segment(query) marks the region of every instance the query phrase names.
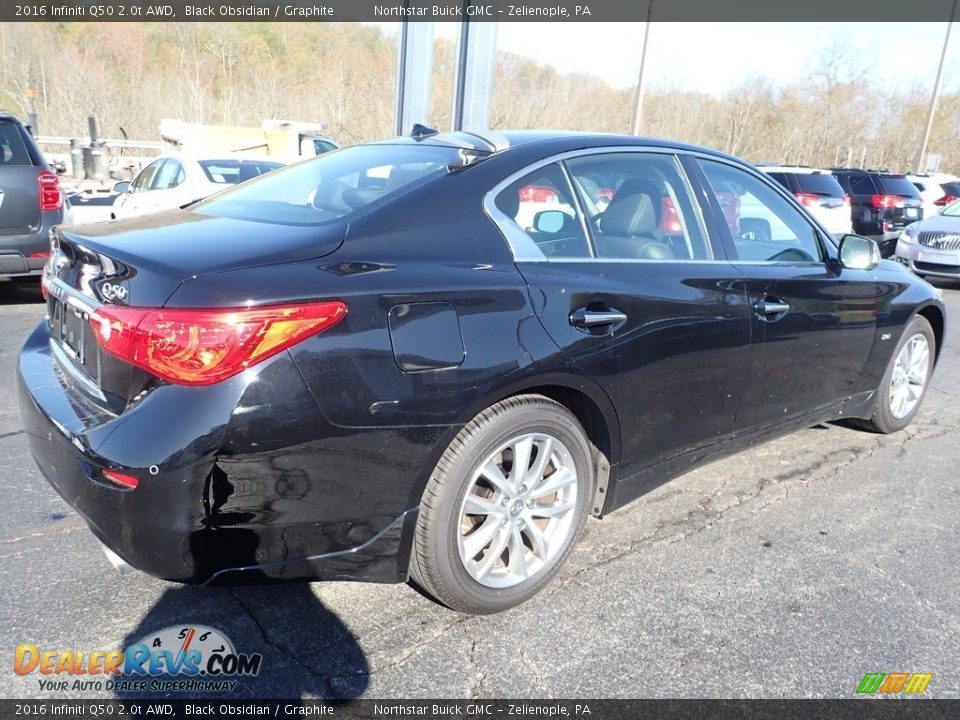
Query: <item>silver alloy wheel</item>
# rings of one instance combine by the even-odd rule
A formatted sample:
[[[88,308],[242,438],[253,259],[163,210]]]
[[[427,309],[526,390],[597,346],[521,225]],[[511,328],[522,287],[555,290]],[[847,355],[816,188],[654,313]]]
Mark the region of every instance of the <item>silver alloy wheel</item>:
[[[474,471],[459,513],[458,544],[462,564],[474,580],[489,588],[513,587],[534,576],[550,563],[563,549],[576,526],[577,472],[570,452],[559,439],[544,433],[526,433],[509,439],[483,460]]]
[[[904,418],[915,408],[921,397],[927,380],[930,350],[928,340],[923,334],[916,333],[902,347],[896,359],[890,383],[888,400],[891,414],[898,419]]]

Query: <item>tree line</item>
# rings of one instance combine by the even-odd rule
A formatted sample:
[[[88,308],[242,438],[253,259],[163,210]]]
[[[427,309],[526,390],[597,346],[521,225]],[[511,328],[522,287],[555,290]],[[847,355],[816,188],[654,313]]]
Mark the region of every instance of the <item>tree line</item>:
[[[36,111],[43,135],[85,136],[87,114],[97,117],[101,136],[156,139],[161,117],[216,124],[259,126],[263,119],[278,118],[324,124],[327,133],[343,145],[381,138],[393,134],[397,38],[374,25],[321,23],[9,23],[0,34],[0,108],[23,116]],[[650,79],[644,99],[643,134],[710,146],[758,162],[782,162],[826,167],[850,165],[914,171],[923,132],[932,78],[918,78],[911,89],[890,88],[841,43],[827,47],[799,80],[778,87],[762,76],[751,77],[720,95],[693,91]],[[492,128],[545,128],[627,133],[631,130],[635,90],[613,88],[598,76],[560,72],[526,57],[500,51],[497,57],[491,121]],[[960,169],[960,93],[954,87],[943,94],[928,150],[942,156],[941,170]],[[435,42],[430,125],[449,128],[455,63],[455,43],[440,37]]]

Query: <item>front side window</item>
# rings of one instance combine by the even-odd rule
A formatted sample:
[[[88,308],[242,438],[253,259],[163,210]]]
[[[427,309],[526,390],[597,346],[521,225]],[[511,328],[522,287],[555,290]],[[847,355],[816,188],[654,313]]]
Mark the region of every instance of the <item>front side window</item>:
[[[621,152],[572,158],[567,163],[589,217],[589,224],[598,257],[605,258],[651,260],[706,260],[712,257],[710,246],[703,231],[684,176],[676,158],[671,155],[652,153]]]
[[[586,258],[591,256],[589,243],[585,235],[572,190],[560,165],[553,163],[532,172],[511,184],[497,195],[495,203],[499,210],[524,231],[546,258]]]
[[[218,217],[296,225],[315,225],[348,217],[355,212],[378,203],[402,189],[427,182],[465,165],[464,157],[457,148],[436,145],[376,144],[348,148],[327,153],[319,157],[265,174],[214,196],[193,208],[197,212]],[[240,166],[234,170],[234,177],[239,180]]]
[[[712,160],[700,160],[701,166],[715,195],[723,210],[739,259],[754,262],[812,263],[821,262],[823,257],[817,230],[803,213],[766,182],[740,168]],[[736,208],[736,218],[729,217],[731,207]]]

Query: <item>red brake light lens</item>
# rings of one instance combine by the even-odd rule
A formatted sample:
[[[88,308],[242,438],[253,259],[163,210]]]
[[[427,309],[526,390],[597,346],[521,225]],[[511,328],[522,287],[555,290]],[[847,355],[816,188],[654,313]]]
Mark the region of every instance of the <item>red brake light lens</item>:
[[[44,212],[59,210],[63,204],[63,196],[59,179],[56,174],[48,170],[43,170],[39,175],[39,194],[40,210]]]
[[[799,202],[806,207],[814,207],[819,206],[820,198],[816,194],[810,193],[795,193],[794,195]]]
[[[871,204],[875,209],[894,208],[903,207],[903,198],[896,195],[873,195],[871,198]]]
[[[845,194],[842,198],[843,205],[847,207],[851,207],[851,200],[849,195]]]
[[[519,200],[522,202],[554,202],[558,201],[559,197],[557,193],[552,187],[541,185],[527,185],[519,190]]]
[[[157,376],[177,384],[190,385],[209,385],[226,379],[314,334],[330,328],[346,315],[346,304],[336,301],[315,303],[238,309],[163,309],[105,306],[91,314],[90,321],[99,344],[106,351]]]
[[[948,205],[957,200],[958,196],[950,195],[946,195],[941,198],[933,202],[938,206],[944,206]]]
[[[108,469],[104,469],[102,473],[105,479],[125,489],[132,490],[137,488],[139,484],[139,479],[134,476]]]

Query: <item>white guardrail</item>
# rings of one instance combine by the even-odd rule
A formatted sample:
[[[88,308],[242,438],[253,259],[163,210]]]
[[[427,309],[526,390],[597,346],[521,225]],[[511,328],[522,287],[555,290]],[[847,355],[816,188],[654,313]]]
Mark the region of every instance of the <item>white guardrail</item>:
[[[103,139],[99,141],[112,148],[121,148],[140,149],[160,151],[164,148],[160,142],[119,139]],[[71,141],[76,140],[80,147],[90,145],[90,137],[75,138],[52,136],[44,136],[42,135],[35,138],[36,142],[41,144],[70,146]]]

